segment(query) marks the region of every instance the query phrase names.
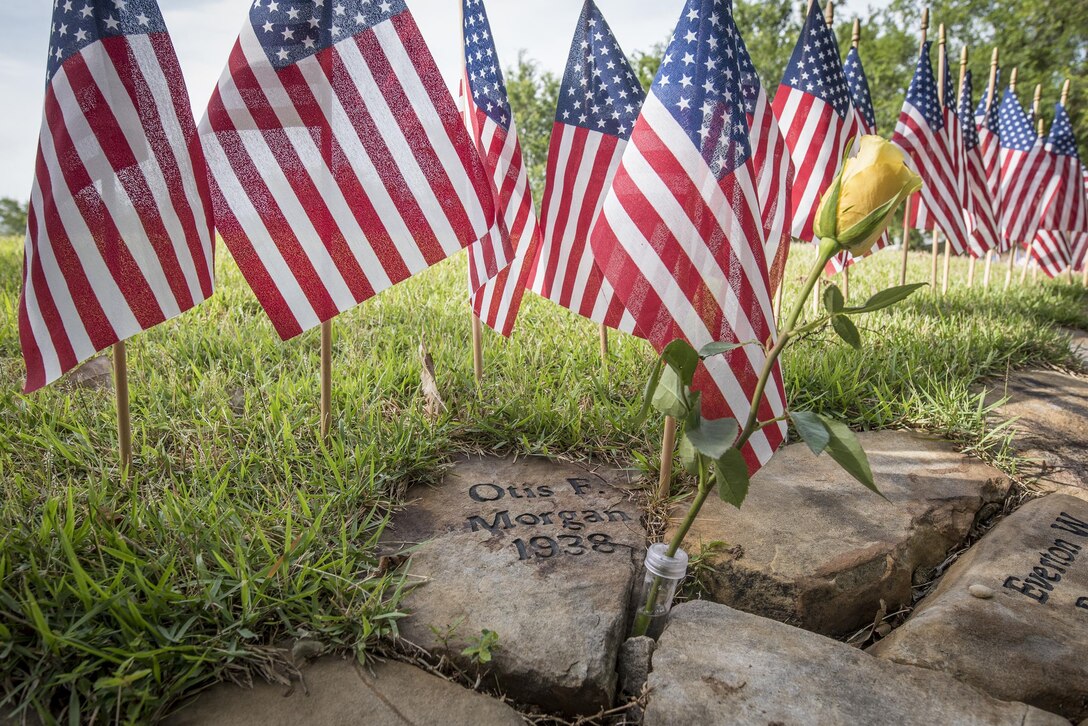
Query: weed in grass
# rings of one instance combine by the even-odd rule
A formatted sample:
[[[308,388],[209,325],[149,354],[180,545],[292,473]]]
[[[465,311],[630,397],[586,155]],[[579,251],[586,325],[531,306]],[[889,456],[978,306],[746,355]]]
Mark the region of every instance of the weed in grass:
[[[316,330],[284,343],[278,339],[225,249],[220,246],[215,299],[129,343],[136,459],[130,478],[121,477],[116,463],[113,403],[110,393],[57,385],[28,397],[20,393],[23,372],[16,324],[22,259],[21,240],[0,240],[0,642],[0,708],[38,712],[50,720],[147,722],[167,712],[182,697],[221,679],[282,676],[287,666],[275,644],[303,637],[365,656],[380,638],[395,633],[401,580],[378,561],[374,544],[388,516],[412,482],[434,482],[452,452],[512,452],[600,458],[651,470],[658,455],[661,421],[633,425],[652,354],[645,342],[613,332],[607,378],[599,360],[597,326],[529,295],[512,341],[485,333],[485,381],[478,393],[473,379],[463,256],[442,264],[338,318],[334,324],[334,432],[327,446],[318,442],[318,338]],[[1023,365],[1075,366],[1060,326],[1087,327],[1084,289],[1053,282],[1001,291],[964,290],[965,264],[955,261],[957,280],[947,298],[919,295],[907,304],[870,318],[864,355],[830,339],[809,339],[784,359],[788,395],[797,405],[844,418],[857,429],[916,425],[987,451],[1000,451],[1006,437],[988,429],[976,387],[980,379]],[[899,254],[883,251],[854,270],[851,285],[854,300],[898,282]],[[447,410],[425,415],[419,349],[424,334]],[[796,246],[787,276],[790,286],[811,261],[812,249]],[[912,258],[912,281],[928,277],[928,255]]]

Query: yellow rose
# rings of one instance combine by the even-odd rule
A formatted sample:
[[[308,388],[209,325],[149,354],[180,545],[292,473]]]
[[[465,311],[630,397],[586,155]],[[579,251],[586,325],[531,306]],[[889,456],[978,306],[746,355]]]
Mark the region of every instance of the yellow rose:
[[[861,137],[857,156],[846,159],[838,176],[822,200],[817,213],[815,231],[819,237],[834,239],[844,248],[859,256],[869,251],[885,231],[899,205],[922,186],[922,179],[908,167],[902,150],[879,136],[868,135]]]

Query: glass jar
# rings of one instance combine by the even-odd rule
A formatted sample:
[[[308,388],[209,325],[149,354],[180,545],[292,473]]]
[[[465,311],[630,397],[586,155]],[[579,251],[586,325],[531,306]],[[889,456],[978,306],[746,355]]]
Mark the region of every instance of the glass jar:
[[[679,548],[673,557],[666,555],[668,547],[665,543],[657,543],[650,546],[647,552],[644,565],[646,573],[636,601],[635,622],[633,630],[635,635],[646,634],[656,639],[662,632],[678,586],[686,574],[688,562],[688,554]],[[650,608],[645,607],[650,600]]]

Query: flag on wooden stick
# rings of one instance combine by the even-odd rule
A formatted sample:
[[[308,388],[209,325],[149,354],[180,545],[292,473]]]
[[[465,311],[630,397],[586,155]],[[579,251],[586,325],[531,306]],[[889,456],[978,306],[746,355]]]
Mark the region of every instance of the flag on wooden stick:
[[[946,65],[944,79],[945,102],[941,102],[929,57],[931,43],[927,41],[923,46],[897,125],[893,141],[905,151],[915,170],[923,179],[924,185],[914,209],[916,213],[914,220],[916,228],[928,229],[935,226],[945,233],[956,253],[961,254],[968,248],[970,236],[964,212],[967,197],[961,129],[955,110],[957,100]]]
[[[732,417],[745,421],[766,356],[761,344],[775,337],[752,138],[741,90],[735,26],[724,19],[730,8],[718,0],[688,0],[634,130],[591,240],[596,259],[641,331],[659,351],[679,337],[698,348],[712,341],[759,342],[707,360],[694,378],[708,418]],[[766,463],[785,437],[784,423],[763,427],[743,451],[752,471]],[[784,414],[785,403],[781,372],[776,365],[763,400],[757,402],[759,420],[769,420]]]
[[[404,1],[353,3],[350,14],[343,5],[305,0],[254,0],[200,128],[211,171],[217,227],[280,336],[287,339],[328,320],[452,254],[486,234],[494,219],[490,183],[462,125],[453,99]]]
[[[46,79],[45,104],[30,202],[19,325],[29,392],[51,383],[91,355],[183,312],[208,298],[213,292],[213,235],[206,169],[180,67],[156,0],[130,0],[125,3],[88,0],[54,4]]]
[[[991,249],[999,253],[1006,252],[1008,248],[1001,232],[1001,182],[999,116],[1000,102],[996,97],[1000,79],[1000,68],[992,70],[993,78],[992,99],[990,88],[981,99],[974,113],[974,118],[978,141],[976,154],[980,157],[985,181],[984,187],[985,199],[989,202],[997,229],[997,240]]]
[[[1053,157],[1045,151],[1043,140],[1038,134],[1031,120],[1023,110],[1014,92],[1006,88],[999,110],[1000,137],[1001,225],[1002,235],[1011,245],[1031,243],[1040,227],[1045,200],[1051,183]]]
[[[796,174],[791,188],[792,236],[814,242],[813,224],[818,203],[840,169],[848,141],[858,135],[859,131],[839,54],[839,47],[832,30],[826,25],[820,3],[814,0],[809,7],[806,21],[773,102],[774,111],[783,132]]]
[[[970,236],[969,252],[974,257],[982,257],[987,252],[998,248],[1000,240],[998,220],[997,196],[991,193],[990,181],[978,126],[972,115],[973,92],[972,75],[969,69],[964,75],[960,96],[960,109],[959,120],[962,125],[964,159],[966,166],[966,180],[968,191],[967,206],[965,210]]]
[[[464,120],[490,179],[496,211],[495,222],[484,238],[469,248],[469,278],[472,307],[477,317],[498,333],[509,336],[512,332],[540,241],[540,232],[516,126],[483,0],[462,0],[464,57],[465,65],[462,85]]]
[[[1073,127],[1069,115],[1061,102],[1055,105],[1055,115],[1047,140],[1046,147],[1052,158],[1052,181],[1046,202],[1047,206],[1041,226],[1047,230],[1077,233],[1088,233],[1088,205],[1083,184],[1084,170],[1078,154]]]
[[[535,292],[594,321],[631,333],[635,322],[625,311],[594,259],[588,239],[646,96],[632,67],[593,0],[586,1],[578,21],[558,99],[558,106],[551,136],[545,189],[541,209],[542,242],[534,263],[530,287]]]

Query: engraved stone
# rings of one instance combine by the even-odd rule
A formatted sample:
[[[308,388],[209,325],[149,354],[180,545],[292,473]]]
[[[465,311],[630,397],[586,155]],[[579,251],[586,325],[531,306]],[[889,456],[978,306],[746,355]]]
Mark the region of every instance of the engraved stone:
[[[899,726],[932,726],[936,724],[999,724],[1011,726],[1069,726],[1066,720],[1020,703],[1001,702],[940,672],[882,661],[841,642],[706,601],[695,601],[675,607],[653,656],[645,726],[765,726],[784,723],[793,726],[822,726],[826,724],[895,724]]]
[[[889,613],[912,601],[913,576],[941,565],[950,550],[961,545],[980,511],[1003,501],[1011,482],[998,470],[960,453],[947,441],[910,432],[886,431],[858,435],[868,455],[877,485],[890,501],[884,500],[860,485],[826,455],[815,457],[803,443],[785,447],[752,481],[749,495],[740,511],[712,496],[707,502],[687,538],[684,549],[695,558],[711,543],[720,543],[703,563],[700,574],[708,599],[828,635],[847,635],[873,623],[883,600]],[[686,508],[686,503],[672,512],[675,525]]]
[[[614,469],[551,461],[543,458],[475,458],[460,459],[437,487],[419,486],[408,493],[409,506],[394,518],[382,541],[387,553],[410,552],[410,580],[420,583],[404,599],[403,608],[412,615],[399,623],[401,636],[429,650],[445,652],[464,668],[477,668],[460,653],[487,629],[499,635],[492,662],[485,667],[503,691],[516,700],[571,714],[593,713],[612,704],[616,688],[616,660],[625,635],[631,589],[640,576],[646,535],[638,507],[621,486],[628,476]]]
[[[1088,717],[1088,611],[1079,604],[1088,597],[1088,502],[1069,496],[1055,494],[1033,500],[995,526],[948,570],[938,587],[916,609],[909,620],[869,650],[882,658],[943,671],[1000,699],[1021,701],[1061,714],[1075,721]],[[994,598],[983,601],[971,596],[964,584],[981,583],[994,590]]]

